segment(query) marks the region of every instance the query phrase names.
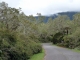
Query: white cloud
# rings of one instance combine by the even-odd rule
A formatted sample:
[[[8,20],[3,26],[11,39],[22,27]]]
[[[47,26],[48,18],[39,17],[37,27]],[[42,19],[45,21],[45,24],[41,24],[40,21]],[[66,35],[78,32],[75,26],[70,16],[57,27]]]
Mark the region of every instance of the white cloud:
[[[6,2],[10,5],[8,6],[19,8],[17,7],[21,7],[23,12],[27,15],[34,14],[32,15],[36,15],[36,13],[42,13],[44,15],[49,14],[53,14],[57,12],[71,11],[80,11],[80,0],[12,0],[14,1],[10,0],[1,0]]]

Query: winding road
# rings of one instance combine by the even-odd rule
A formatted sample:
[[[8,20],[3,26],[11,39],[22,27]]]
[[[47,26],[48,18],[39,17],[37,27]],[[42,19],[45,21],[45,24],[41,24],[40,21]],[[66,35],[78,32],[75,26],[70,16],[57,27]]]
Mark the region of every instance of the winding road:
[[[76,52],[73,51],[68,49],[56,46],[54,46],[50,43],[44,43],[42,44],[45,51],[45,56],[44,60],[80,60],[80,53]]]

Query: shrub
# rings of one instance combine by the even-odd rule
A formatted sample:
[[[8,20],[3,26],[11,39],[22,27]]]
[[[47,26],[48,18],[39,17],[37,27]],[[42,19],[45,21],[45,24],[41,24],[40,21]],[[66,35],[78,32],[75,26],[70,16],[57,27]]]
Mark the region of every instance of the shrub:
[[[31,41],[33,40],[23,35],[18,33],[14,33],[8,32],[6,30],[3,32],[4,31],[0,31],[1,35],[0,33],[0,49],[1,47],[0,54],[0,59],[5,60],[27,60],[34,54],[41,52],[42,48],[41,45],[33,41]]]
[[[63,34],[59,32],[55,34],[52,41],[54,45],[55,44],[60,43],[63,41]]]

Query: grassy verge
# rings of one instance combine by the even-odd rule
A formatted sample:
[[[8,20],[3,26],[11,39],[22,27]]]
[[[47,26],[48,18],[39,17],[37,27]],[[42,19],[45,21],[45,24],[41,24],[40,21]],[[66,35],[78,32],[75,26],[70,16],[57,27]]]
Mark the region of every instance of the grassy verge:
[[[29,60],[43,60],[44,56],[45,55],[44,50],[40,53],[36,54],[32,56]]]
[[[80,50],[76,49],[72,49],[73,51],[78,52],[80,53]]]

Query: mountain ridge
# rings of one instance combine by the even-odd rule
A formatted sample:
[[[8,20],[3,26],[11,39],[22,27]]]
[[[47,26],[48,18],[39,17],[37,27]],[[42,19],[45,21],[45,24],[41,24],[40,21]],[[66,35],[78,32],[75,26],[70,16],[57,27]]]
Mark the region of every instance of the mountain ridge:
[[[65,12],[61,12],[49,15],[47,15],[45,16],[44,14],[45,20],[43,21],[47,22],[49,18],[50,18],[54,19],[60,15],[66,15],[72,20],[73,19],[73,15],[77,14],[75,13],[80,13],[80,12],[74,11],[69,11]],[[38,16],[35,16],[35,18],[38,18]],[[43,16],[43,15],[42,14],[42,16]]]

